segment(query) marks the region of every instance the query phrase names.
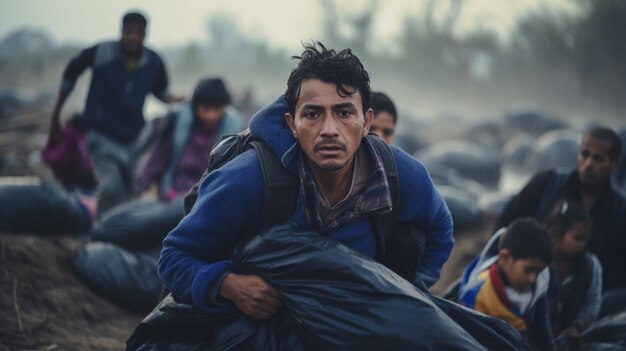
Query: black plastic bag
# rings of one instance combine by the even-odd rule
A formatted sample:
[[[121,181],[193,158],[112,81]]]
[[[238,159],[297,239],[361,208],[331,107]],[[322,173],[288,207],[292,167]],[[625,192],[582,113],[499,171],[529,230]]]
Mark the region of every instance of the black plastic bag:
[[[260,321],[249,318],[237,311],[220,315],[211,315],[189,304],[177,302],[175,298],[170,294],[141,322],[127,342],[127,350],[145,351],[176,350],[194,351],[219,350],[295,351],[304,350],[297,333],[293,330],[294,325],[285,309],[280,311],[268,321]]]
[[[582,344],[579,350],[588,351],[605,350],[618,351],[616,350],[626,351],[626,312],[621,312],[616,314],[610,315],[593,323],[582,335]]]
[[[128,342],[128,348],[132,350],[188,349],[209,350],[238,349],[275,350],[288,349],[333,350],[521,350],[528,349],[518,332],[505,323],[470,311],[460,306],[437,298],[417,288],[384,266],[320,234],[287,223],[273,227],[250,241],[235,253],[239,273],[259,275],[280,291],[285,305],[282,311],[268,322],[250,320],[236,311],[233,315],[211,316],[189,305],[177,303],[172,297],[167,298],[142,322]],[[190,344],[196,346],[202,344],[202,348],[192,348]]]
[[[28,233],[44,235],[55,234],[77,234],[89,231],[91,222],[88,212],[80,203],[77,197],[67,192],[57,185],[50,183],[33,183],[29,184],[0,184],[0,231],[20,233]]]
[[[156,244],[160,245],[163,239],[180,221],[183,217],[183,198],[181,197],[168,202],[146,201],[139,200],[118,205],[105,212],[96,225],[92,233],[92,240],[110,242],[130,249],[145,248]]]
[[[157,261],[160,250],[160,245],[145,250],[128,250],[111,243],[101,242],[90,242],[79,250],[73,260],[74,267],[79,278],[84,282],[96,293],[126,308],[136,311],[146,312],[154,308],[158,303],[162,285],[157,273]]]

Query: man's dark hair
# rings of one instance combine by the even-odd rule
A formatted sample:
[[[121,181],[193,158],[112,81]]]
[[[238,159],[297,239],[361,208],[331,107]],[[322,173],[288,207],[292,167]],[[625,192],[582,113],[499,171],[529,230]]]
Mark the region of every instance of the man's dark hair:
[[[385,94],[381,92],[372,92],[370,106],[373,110],[375,115],[381,112],[386,112],[390,114],[395,125],[397,122],[397,111],[395,105],[391,99]]]
[[[532,218],[520,218],[512,222],[507,228],[499,243],[499,251],[506,248],[510,252],[514,260],[530,258],[538,258],[546,262],[551,262],[553,256],[552,247],[552,242],[544,226]]]
[[[127,25],[127,24],[136,23],[141,24],[144,28],[145,29],[147,25],[147,21],[145,16],[138,12],[129,12],[124,15],[122,21],[122,25],[123,27]]]
[[[614,160],[619,158],[621,150],[621,140],[619,136],[616,132],[609,128],[605,127],[595,127],[585,134],[595,139],[604,140],[608,141],[611,145],[610,150],[610,158]]]
[[[195,89],[191,100],[191,104],[194,109],[199,105],[208,106],[206,105],[215,106],[223,106],[228,105],[231,101],[231,97],[223,81],[219,78],[210,78],[199,81]]]
[[[545,221],[549,235],[554,239],[561,239],[567,231],[571,229],[576,224],[581,223],[591,227],[591,219],[588,213],[583,206],[572,202],[561,201],[555,207]]]
[[[371,91],[369,83],[370,78],[368,73],[357,56],[352,53],[351,49],[345,49],[337,52],[333,49],[328,49],[320,42],[310,44],[304,44],[304,52],[299,56],[293,56],[292,58],[300,61],[297,66],[292,70],[287,83],[287,88],[284,98],[290,113],[294,116],[296,103],[299,97],[302,81],[306,79],[318,79],[326,83],[334,83],[337,88],[337,92],[340,96],[345,97],[353,94],[359,91],[362,101],[363,112],[367,111],[370,105]]]

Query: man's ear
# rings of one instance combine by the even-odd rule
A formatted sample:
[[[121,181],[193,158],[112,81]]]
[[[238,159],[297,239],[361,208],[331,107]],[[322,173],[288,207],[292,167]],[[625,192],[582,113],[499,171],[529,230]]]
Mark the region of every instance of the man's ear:
[[[298,139],[298,138],[295,126],[295,120],[293,116],[289,113],[286,113],[284,118],[291,132],[293,137],[296,139]]]
[[[370,129],[372,121],[373,121],[373,113],[374,115],[373,109],[369,108],[365,113],[364,116],[363,135],[364,136],[366,136],[368,133]]]

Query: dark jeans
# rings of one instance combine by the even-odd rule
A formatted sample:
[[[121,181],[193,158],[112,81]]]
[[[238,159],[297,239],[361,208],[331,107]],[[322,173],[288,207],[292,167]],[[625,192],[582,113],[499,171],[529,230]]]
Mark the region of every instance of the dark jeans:
[[[138,150],[137,143],[133,142],[128,144],[124,144],[114,140],[96,131],[90,131],[87,137],[88,145],[94,168],[97,185],[96,192],[98,217],[115,206],[129,200],[134,194],[134,173],[138,155]]]

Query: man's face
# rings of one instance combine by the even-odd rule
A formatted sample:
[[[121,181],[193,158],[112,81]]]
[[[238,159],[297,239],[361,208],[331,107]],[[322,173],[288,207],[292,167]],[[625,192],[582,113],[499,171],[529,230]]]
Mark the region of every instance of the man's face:
[[[617,169],[619,161],[610,159],[610,149],[611,145],[608,140],[596,139],[586,134],[583,139],[578,156],[578,173],[580,181],[583,185],[590,186],[605,184],[609,179],[613,171]]]
[[[388,144],[392,144],[395,131],[395,124],[392,116],[386,111],[382,111],[378,113],[375,113],[370,130],[370,131],[375,133],[384,141]]]
[[[298,140],[300,146],[306,156],[308,164],[314,174],[344,170],[350,165],[363,137],[369,130],[373,114],[371,108],[364,113],[362,107],[362,100],[359,92],[343,97],[338,94],[335,84],[323,82],[317,79],[302,80],[299,96],[295,108],[295,117],[287,113],[285,117],[294,137]]]
[[[507,249],[503,249],[500,254],[498,262],[499,266],[506,276],[510,287],[519,292],[525,292],[532,288],[535,283],[540,272],[544,270],[547,267],[548,263],[537,257],[532,257],[520,259],[515,259],[510,254]],[[506,251],[503,255],[502,251]]]
[[[215,129],[222,119],[224,114],[225,106],[221,105],[198,105],[195,110],[196,118],[199,124],[204,130],[211,131]]]
[[[145,27],[140,23],[128,23],[123,26],[122,31],[121,44],[123,49],[126,54],[132,55],[136,55],[140,53],[142,48],[145,35]]]

